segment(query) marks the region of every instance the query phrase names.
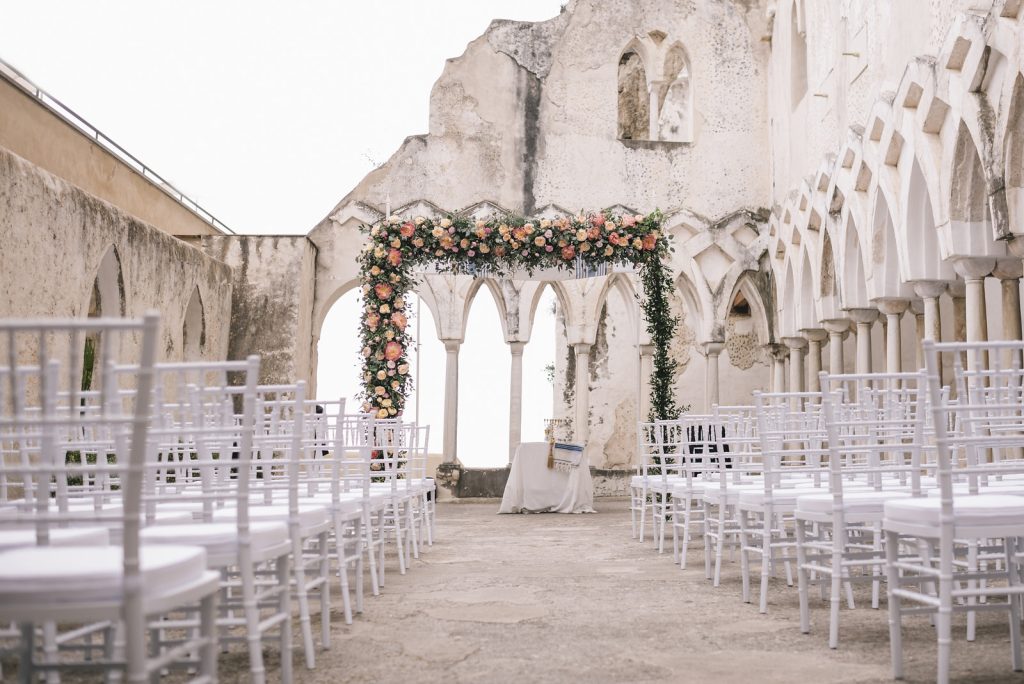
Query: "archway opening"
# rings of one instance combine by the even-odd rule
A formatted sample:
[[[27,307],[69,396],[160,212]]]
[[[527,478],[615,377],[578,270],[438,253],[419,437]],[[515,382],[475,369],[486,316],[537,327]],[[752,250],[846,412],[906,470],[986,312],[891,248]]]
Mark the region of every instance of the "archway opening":
[[[185,311],[182,333],[182,356],[185,361],[196,361],[200,359],[205,349],[206,341],[204,306],[197,286],[193,291]]]
[[[115,248],[110,246],[100,261],[91,291],[86,317],[92,318],[123,317],[126,311],[124,280],[119,257]],[[84,340],[81,391],[88,391],[96,387],[100,369],[98,365],[98,358],[116,358],[120,350],[107,350],[101,354],[101,346],[104,341],[101,332],[90,332]]]
[[[556,379],[556,325],[559,318],[560,303],[554,290],[550,285],[544,285],[534,313],[530,341],[525,345],[523,357],[522,441],[544,441],[544,420],[554,417],[554,402]]]
[[[508,462],[510,371],[510,350],[504,339],[500,311],[488,286],[482,284],[471,302],[467,320],[465,337],[459,355],[458,457],[464,466],[478,468],[505,466]]]

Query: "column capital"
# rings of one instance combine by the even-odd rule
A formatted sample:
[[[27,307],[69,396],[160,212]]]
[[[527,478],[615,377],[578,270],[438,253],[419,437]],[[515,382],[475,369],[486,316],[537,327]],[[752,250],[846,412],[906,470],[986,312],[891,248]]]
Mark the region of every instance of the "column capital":
[[[909,301],[909,310],[913,315],[918,317],[923,316],[924,312],[924,301],[921,299],[914,299]]]
[[[656,350],[656,346],[652,344],[640,344],[638,346],[639,352],[641,356],[653,356]]]
[[[946,291],[949,286],[948,281],[934,280],[919,280],[911,282],[915,293],[919,297],[926,299],[937,298]]]
[[[992,275],[1001,280],[1019,280],[1024,274],[1024,263],[1019,259],[1015,258],[1013,259],[1002,259],[998,261]]]
[[[878,309],[872,308],[853,308],[846,311],[856,324],[870,324],[877,320],[879,313]]]
[[[822,321],[822,325],[827,332],[831,334],[845,334],[849,332],[852,321],[846,318],[838,318],[834,319],[829,319]]]
[[[909,306],[909,299],[884,297],[872,300],[878,309],[880,313],[886,316],[902,316]]]
[[[783,361],[788,355],[788,348],[784,345],[780,343],[770,343],[763,345],[768,354],[774,359],[778,361]]]
[[[462,343],[462,340],[454,339],[443,339],[442,342],[444,343],[445,349],[447,353],[458,353]]]
[[[807,328],[800,331],[805,339],[809,342],[815,342],[819,344],[828,340],[828,330],[815,328]]]
[[[996,260],[993,258],[961,257],[953,260],[953,265],[954,271],[966,281],[976,280],[980,280],[990,275],[996,266]]]
[[[1015,236],[1008,239],[1005,243],[1008,251],[1015,256],[1024,258],[1024,240],[1019,236]]]
[[[948,283],[948,291],[951,298],[962,299],[966,297],[966,283],[962,280],[956,280]]]
[[[791,350],[800,350],[808,346],[807,340],[803,337],[795,337],[797,336],[789,337],[788,336],[780,339],[784,345]]]
[[[724,348],[724,342],[718,341],[709,341],[702,344],[706,355],[711,356],[718,356]]]
[[[589,343],[580,342],[582,343],[575,343],[572,345],[576,354],[588,354],[593,346]]]
[[[507,343],[509,345],[510,351],[513,356],[522,356],[526,342],[522,341],[511,341]]]

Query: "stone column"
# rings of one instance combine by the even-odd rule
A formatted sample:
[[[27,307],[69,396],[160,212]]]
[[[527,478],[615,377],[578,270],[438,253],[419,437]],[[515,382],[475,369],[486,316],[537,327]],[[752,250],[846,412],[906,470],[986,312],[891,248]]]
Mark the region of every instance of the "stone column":
[[[574,343],[576,369],[575,388],[576,407],[574,430],[574,438],[577,443],[586,444],[589,434],[589,358],[591,345],[587,343]]]
[[[525,343],[521,341],[514,341],[509,343],[511,359],[509,419],[509,463],[511,464],[522,437],[522,372],[523,354]]]
[[[861,374],[872,372],[871,328],[879,313],[877,309],[861,308],[849,309],[850,318],[856,323],[856,338],[857,352],[856,373]]]
[[[459,353],[462,341],[458,340],[447,339],[443,340],[446,352],[446,366],[444,408],[443,462],[450,464],[458,463],[457,452],[458,393]]]
[[[800,392],[804,391],[804,349],[808,343],[803,337],[785,337],[781,339],[789,350],[790,368],[790,385],[788,389],[789,392]]]
[[[1022,339],[1020,284],[1022,273],[1022,262],[1017,259],[999,261],[993,275],[1001,280],[1001,303],[1003,328],[1002,339],[1009,341],[1018,341]],[[1013,363],[1014,352],[1007,350],[1002,361],[1003,367],[1010,367]]]
[[[914,362],[916,371],[925,367],[925,363],[923,349],[923,341],[925,338],[924,302],[918,298],[910,301],[910,311],[914,317],[915,321],[915,357]]]
[[[660,110],[659,97],[659,93],[661,82],[654,81],[649,84],[649,133],[648,140],[655,141],[660,140],[659,121],[659,114]]]
[[[886,373],[902,373],[902,350],[901,319],[909,304],[909,300],[896,298],[882,298],[875,301],[879,310],[886,318]]]
[[[724,347],[724,342],[710,341],[703,344],[706,356],[705,390],[706,404],[706,408],[709,412],[713,406],[719,403],[720,392],[719,375],[719,356]]]
[[[966,337],[968,342],[980,342],[987,341],[987,313],[985,295],[985,278],[991,274],[996,264],[993,258],[961,258],[954,261],[954,270],[964,279],[966,291]],[[972,369],[975,363],[973,354],[968,354],[968,367]],[[986,355],[981,355],[980,360],[983,366],[987,366],[987,360]]]
[[[640,357],[639,361],[640,383],[640,392],[641,394],[639,404],[640,412],[638,420],[642,421],[648,421],[651,408],[651,379],[653,372],[653,357],[655,350],[654,345],[648,344],[641,344],[639,347]]]
[[[788,349],[784,345],[772,343],[765,345],[766,349],[771,358],[771,367],[772,371],[770,389],[771,392],[785,392],[785,358],[788,353]]]
[[[929,339],[937,342],[941,341],[941,318],[939,297],[946,291],[948,284],[943,281],[915,281],[913,287],[916,295],[921,297],[923,303],[924,323],[924,339]]]
[[[823,325],[829,336],[830,361],[829,368],[830,375],[835,375],[845,373],[845,364],[843,343],[849,333],[851,321],[848,319],[831,319],[823,321]]]
[[[822,354],[821,350],[822,344],[828,340],[829,334],[826,329],[805,329],[801,331],[808,343],[807,364],[807,379],[806,386],[808,392],[819,392],[821,388],[820,383],[820,373],[822,369]]]

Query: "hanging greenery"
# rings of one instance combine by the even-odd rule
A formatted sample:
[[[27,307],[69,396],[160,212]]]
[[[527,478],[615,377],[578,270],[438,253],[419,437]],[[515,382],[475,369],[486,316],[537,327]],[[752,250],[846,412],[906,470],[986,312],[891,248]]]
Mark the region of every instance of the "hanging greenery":
[[[591,270],[603,265],[627,265],[637,268],[644,286],[643,307],[655,352],[651,388],[652,418],[666,419],[678,416],[672,391],[676,365],[668,352],[678,321],[671,313],[668,297],[673,282],[662,262],[672,250],[668,236],[661,233],[661,212],[651,214],[618,216],[602,213],[555,219],[529,219],[511,216],[480,220],[450,215],[438,220],[420,217],[402,219],[396,216],[363,229],[370,237],[359,257],[363,308],[361,320],[363,409],[382,418],[401,415],[407,395],[412,390],[408,354],[412,340],[409,331],[408,297],[415,284],[415,266],[434,263],[440,271],[496,276],[548,268]]]

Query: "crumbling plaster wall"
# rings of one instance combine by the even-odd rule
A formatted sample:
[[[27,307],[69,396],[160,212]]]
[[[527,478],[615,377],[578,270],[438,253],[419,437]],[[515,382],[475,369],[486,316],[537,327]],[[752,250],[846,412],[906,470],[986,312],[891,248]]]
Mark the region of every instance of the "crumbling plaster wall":
[[[201,245],[207,253],[232,268],[234,285],[231,312],[231,335],[228,359],[242,359],[253,353],[262,356],[260,383],[292,383],[298,380],[311,381],[310,341],[312,337],[312,322],[316,258],[316,246],[306,236],[203,236]]]
[[[197,287],[203,304],[205,337],[199,360],[219,360],[227,356],[232,289],[231,271],[226,265],[208,257],[199,250],[139,220],[12,153],[0,147],[0,276],[0,317],[86,317],[100,261],[112,246],[119,258],[124,291],[124,314],[137,317],[154,308],[161,313],[160,360],[182,360],[184,315],[190,299]],[[126,360],[136,359],[137,349],[120,349]]]
[[[395,208],[425,197],[447,207],[464,207],[485,198],[527,214],[548,204],[593,209],[620,203],[644,211],[685,205],[701,215],[718,216],[742,206],[765,206],[770,197],[765,97],[768,48],[760,39],[766,30],[766,16],[759,2],[735,0],[666,3],[653,0],[577,0],[556,18],[537,24],[497,21],[458,58],[449,60],[431,95],[430,134],[409,138],[390,160],[368,175],[338,206],[357,200],[382,208],[389,196]],[[636,35],[660,30],[685,47],[691,62],[695,103],[695,139],[693,143],[625,142],[616,139],[617,74],[619,55]]]

